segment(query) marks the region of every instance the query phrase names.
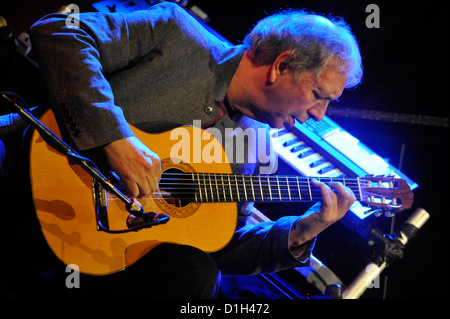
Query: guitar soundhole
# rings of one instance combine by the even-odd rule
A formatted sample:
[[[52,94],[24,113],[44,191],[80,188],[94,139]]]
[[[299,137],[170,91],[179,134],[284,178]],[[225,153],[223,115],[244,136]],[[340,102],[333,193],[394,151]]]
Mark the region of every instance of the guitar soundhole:
[[[192,175],[184,172],[178,169],[173,168],[165,170],[162,174],[161,179],[159,184],[159,188],[161,192],[161,195],[166,202],[170,205],[177,207],[184,207],[193,202],[195,197],[195,184],[192,179]]]

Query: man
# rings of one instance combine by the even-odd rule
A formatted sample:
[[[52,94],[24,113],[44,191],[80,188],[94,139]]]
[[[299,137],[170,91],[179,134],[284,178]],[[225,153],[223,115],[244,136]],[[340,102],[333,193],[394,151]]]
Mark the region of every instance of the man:
[[[81,150],[97,149],[104,154],[109,164],[122,179],[131,197],[146,196],[157,189],[161,173],[160,159],[151,149],[151,145],[144,145],[134,136],[127,122],[149,132],[161,131],[201,119],[202,127],[215,127],[225,133],[225,128],[252,128],[293,126],[295,118],[302,123],[309,118],[321,120],[330,101],[338,98],[346,87],[356,86],[361,77],[361,59],[356,41],[344,23],[296,11],[284,12],[262,20],[246,38],[243,45],[229,46],[211,35],[181,8],[171,3],[163,3],[148,10],[127,15],[93,13],[80,15],[80,27],[72,28],[65,15],[50,15],[35,24],[31,30],[32,41],[48,87],[53,110],[65,138]],[[140,261],[117,275],[95,278],[92,282],[112,282],[118,276],[130,287],[140,286],[141,294],[155,297],[213,297],[219,274],[250,274],[275,271],[305,264],[314,245],[315,237],[328,226],[343,217],[356,198],[350,190],[339,183],[313,183],[321,190],[322,202],[302,216],[287,216],[273,222],[247,226],[246,220],[253,208],[252,203],[240,203],[238,228],[231,242],[221,251],[208,255],[193,248],[164,244],[153,250]],[[255,173],[259,163],[238,163],[231,161],[234,173]],[[133,276],[137,269],[146,275],[140,281]],[[117,289],[125,294],[130,291],[121,286]]]

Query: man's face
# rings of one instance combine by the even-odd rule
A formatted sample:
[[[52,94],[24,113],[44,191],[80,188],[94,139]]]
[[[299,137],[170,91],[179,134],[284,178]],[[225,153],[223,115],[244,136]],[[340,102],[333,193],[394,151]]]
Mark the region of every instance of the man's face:
[[[327,108],[330,101],[337,99],[342,93],[346,85],[348,78],[344,73],[333,67],[325,67],[321,74],[317,77],[313,72],[307,71],[303,72],[300,79],[296,79],[292,70],[286,69],[281,74],[274,82],[266,85],[260,94],[248,108],[251,113],[249,115],[260,121],[269,124],[272,128],[292,127],[294,124],[294,118],[303,123],[310,118],[320,122],[324,116]]]

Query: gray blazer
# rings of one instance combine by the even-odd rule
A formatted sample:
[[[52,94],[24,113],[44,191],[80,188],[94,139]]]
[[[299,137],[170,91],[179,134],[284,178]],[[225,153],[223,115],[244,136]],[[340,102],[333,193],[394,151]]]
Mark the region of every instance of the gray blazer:
[[[243,55],[243,46],[230,46],[213,36],[179,6],[171,3],[162,3],[147,10],[126,14],[81,13],[79,29],[66,26],[67,15],[54,14],[44,17],[32,27],[30,33],[34,49],[48,87],[51,104],[61,129],[69,140],[81,150],[95,148],[132,134],[127,122],[147,132],[159,132],[185,124],[192,125],[194,119],[205,123],[216,117],[220,113],[214,102],[224,100],[228,86]],[[309,258],[309,249],[299,261],[289,252],[288,239],[290,229],[298,216],[284,217],[275,222],[262,223],[255,226],[246,224],[246,219],[251,213],[253,203],[241,203],[239,207],[239,219],[236,234],[228,246],[218,253],[213,254],[223,273],[245,274],[276,271],[285,268],[305,264]],[[263,124],[242,115],[230,117],[226,115],[215,126],[224,134],[226,128],[268,128]],[[254,174],[258,164],[246,162],[232,164],[233,172]],[[314,240],[308,247],[313,248]],[[258,141],[248,141],[256,145]]]

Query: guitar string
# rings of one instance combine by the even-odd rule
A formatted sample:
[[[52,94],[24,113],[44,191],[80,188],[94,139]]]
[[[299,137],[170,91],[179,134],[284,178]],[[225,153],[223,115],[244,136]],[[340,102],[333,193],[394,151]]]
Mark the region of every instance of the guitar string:
[[[300,198],[296,197],[297,198],[281,197],[275,197],[269,198],[263,197],[249,198],[245,200],[243,198],[241,201],[235,200],[230,199],[232,198],[218,198],[214,200],[210,199],[211,200],[195,200],[194,198],[190,197],[183,198],[177,197],[173,199],[180,200],[188,200],[192,203],[202,203],[233,202],[261,202],[259,201],[268,202],[277,202],[281,201],[288,202],[304,202],[315,201],[319,201],[323,198],[320,196],[312,196],[312,197],[308,196],[304,198]],[[159,197],[144,197],[138,199],[151,200],[157,200],[166,199]],[[112,195],[108,195],[108,199],[119,200],[118,198],[111,194]]]
[[[297,180],[297,178],[287,179],[285,177],[281,178],[271,179],[255,177],[251,179],[239,178],[214,178],[206,177],[208,178],[197,179],[197,181],[190,179],[189,180],[183,179],[171,179],[172,182],[168,182],[166,178],[162,178],[159,184],[159,189],[163,190],[170,189],[175,189],[180,190],[185,189],[189,190],[193,187],[198,188],[206,188],[211,186],[219,189],[240,188],[264,188],[275,187],[282,190],[301,188],[306,187],[310,189],[312,180],[317,180],[325,182],[343,182],[344,185],[350,188],[354,187],[357,191],[361,185],[358,181],[359,180],[351,181],[333,178],[310,178],[307,180]],[[246,185],[246,183],[250,183],[250,185]]]
[[[283,175],[272,176],[270,175],[249,175],[227,174],[218,174],[212,173],[212,175],[206,175],[207,173],[202,173],[201,178],[198,172],[197,175],[194,181],[191,177],[191,174],[179,174],[175,176],[182,176],[185,178],[169,178],[162,175],[160,185],[171,185],[171,181],[177,181],[173,185],[179,184],[186,186],[195,185],[193,186],[198,186],[198,181],[209,183],[222,183],[226,184],[231,183],[236,183],[256,182],[257,184],[278,183],[283,184],[290,183],[304,185],[309,185],[311,180],[315,180],[325,182],[341,182],[345,185],[359,185],[362,181],[356,178],[332,177],[310,177]]]
[[[286,175],[249,175],[231,174],[201,173],[201,176],[199,173],[183,174],[170,174],[176,176],[177,178],[173,178],[164,176],[167,173],[163,173],[161,180],[192,180],[192,174],[196,174],[196,179],[215,179],[216,177],[220,179],[220,181],[223,177],[225,182],[229,179],[233,181],[237,181],[264,180],[270,180],[275,182],[278,180],[284,181],[288,180],[294,182],[298,181],[301,182],[307,182],[313,179],[327,181],[329,182],[334,181],[342,181],[346,183],[352,183],[365,182],[365,179],[342,177],[329,177],[313,176],[309,177]],[[193,183],[197,183],[194,180]],[[178,178],[179,177],[184,177],[182,178]]]
[[[202,176],[231,176],[249,178],[273,178],[271,179],[282,178],[302,179],[304,180],[316,178],[317,179],[344,179],[350,181],[356,181],[363,180],[364,182],[364,177],[332,177],[310,176],[284,175],[248,175],[244,174],[224,173],[208,173],[186,172],[181,173],[169,172],[163,172],[162,174],[163,178],[165,175],[176,176],[184,176],[189,178],[193,175]]]
[[[214,192],[220,191],[220,193],[227,192],[239,193],[252,192],[256,192],[260,193],[261,190],[273,193],[277,193],[279,191],[283,193],[289,193],[287,192],[298,193],[303,193],[307,192],[312,191],[316,189],[314,185],[304,184],[300,184],[300,188],[295,182],[289,185],[279,185],[275,183],[270,185],[266,184],[248,185],[242,185],[238,186],[229,184],[219,185],[209,185],[208,181],[199,187],[196,183],[189,185],[170,184],[175,186],[165,185],[159,186],[159,190],[168,192],[172,194],[182,194],[191,191]],[[354,192],[359,190],[359,185],[346,185]]]
[[[230,193],[224,194],[225,189],[228,193],[227,187],[220,189],[218,188],[214,190],[203,190],[202,194],[206,195],[206,191],[211,199],[201,200],[199,202],[225,202],[223,201],[236,202],[243,201],[244,197],[248,201],[299,201],[320,200],[322,197],[319,189],[313,189],[306,191],[301,191],[299,197],[298,191],[291,190],[290,194],[286,189],[278,191],[278,189],[273,191],[269,194],[268,187],[265,192],[263,192],[264,197],[258,192],[260,194],[254,194],[250,191],[245,192],[240,189],[236,189]],[[199,193],[198,189],[191,194],[186,194],[186,192],[152,192],[153,196],[148,197],[144,197],[144,199],[150,199],[157,200],[164,196],[171,196],[175,199],[184,200],[191,200],[195,199],[194,194]],[[112,194],[108,193],[108,198],[118,198]],[[358,189],[352,189],[356,195],[357,193]],[[236,197],[243,199],[241,200],[232,200],[233,198],[237,199]]]
[[[311,188],[311,180],[314,179],[328,182],[333,181],[341,181],[355,193],[359,192],[359,184],[360,180],[356,178],[332,177],[310,177],[287,175],[252,175],[209,173],[178,173],[164,172],[159,185],[159,190],[171,190],[165,193],[161,192],[152,193],[155,195],[171,195],[180,200],[192,200],[194,195],[192,193],[197,194],[201,197],[205,195],[205,202],[216,202],[233,201],[233,195],[239,199],[243,198],[255,201],[261,200],[274,201],[287,200],[291,201],[306,200],[317,200],[321,198],[320,191],[316,188]],[[190,191],[191,195],[186,196],[186,190]],[[150,199],[157,199],[160,197],[147,197]],[[305,187],[309,188],[306,191],[301,189]],[[178,183],[167,182],[168,180],[177,182]],[[191,179],[195,174],[196,180]],[[244,185],[249,182],[252,185]],[[318,196],[314,193],[320,192]],[[170,179],[167,175],[173,176]],[[255,193],[264,193],[260,194],[255,195]]]

